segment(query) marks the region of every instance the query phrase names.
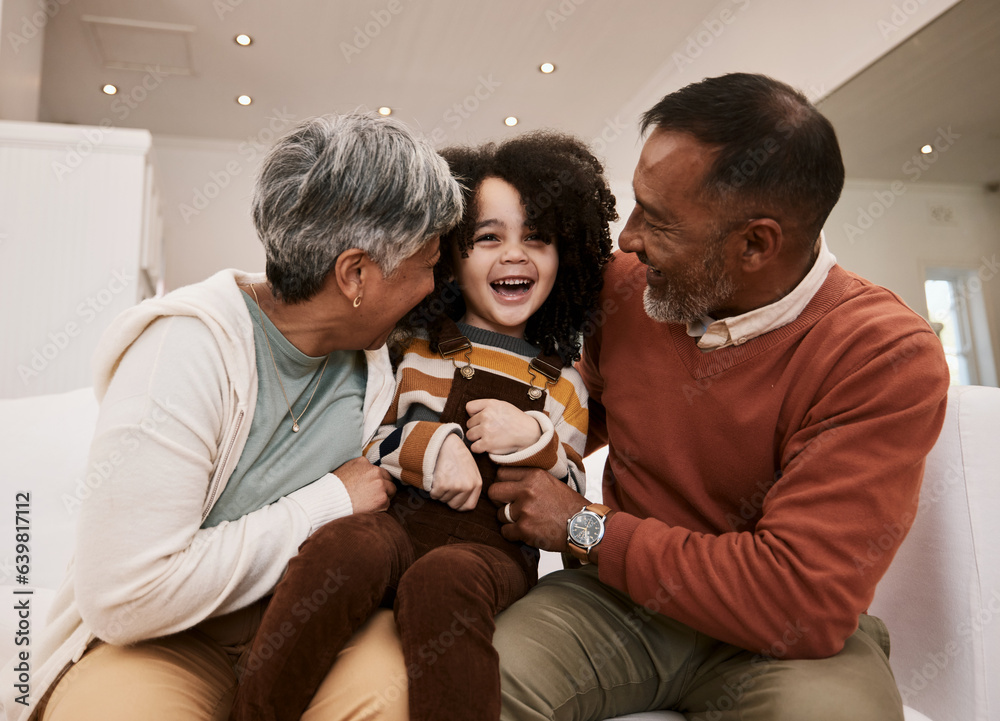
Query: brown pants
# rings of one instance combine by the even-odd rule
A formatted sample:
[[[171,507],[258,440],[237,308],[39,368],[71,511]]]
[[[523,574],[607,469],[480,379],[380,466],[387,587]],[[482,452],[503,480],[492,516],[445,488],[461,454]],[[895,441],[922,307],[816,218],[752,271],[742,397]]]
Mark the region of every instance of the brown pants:
[[[486,495],[497,469],[483,454],[476,458],[484,483],[476,509],[458,513],[410,486],[400,488],[386,513],[357,515],[336,520],[319,529],[303,544],[276,589],[245,664],[231,715],[232,721],[296,721],[306,707],[334,658],[358,627],[394,595],[394,614],[399,628],[409,684],[410,719],[442,721],[498,719],[500,714],[500,681],[498,656],[492,645],[495,615],[525,594],[537,579],[537,552],[502,538],[495,508]],[[479,369],[470,380],[457,374],[440,421],[466,423],[465,403],[476,397],[502,398],[525,409],[542,407],[543,399],[529,400],[523,384]]]
[[[455,543],[430,548],[410,538],[396,518],[386,513],[348,517],[325,525],[304,544],[276,590],[245,663],[231,717],[237,721],[299,719],[338,652],[361,624],[371,616],[392,588],[396,589],[394,611],[401,638],[408,679],[410,719],[467,719],[500,718],[498,657],[492,645],[495,615],[527,591],[530,583],[521,565],[504,552],[483,544]]]

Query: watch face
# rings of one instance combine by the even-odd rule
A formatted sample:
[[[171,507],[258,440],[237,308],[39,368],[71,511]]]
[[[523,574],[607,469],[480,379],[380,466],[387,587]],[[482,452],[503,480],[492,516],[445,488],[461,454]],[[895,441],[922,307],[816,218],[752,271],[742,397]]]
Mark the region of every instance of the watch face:
[[[580,547],[588,548],[593,546],[600,541],[603,534],[603,524],[600,518],[595,514],[591,512],[582,512],[575,515],[571,520],[569,527],[569,535],[571,540]]]

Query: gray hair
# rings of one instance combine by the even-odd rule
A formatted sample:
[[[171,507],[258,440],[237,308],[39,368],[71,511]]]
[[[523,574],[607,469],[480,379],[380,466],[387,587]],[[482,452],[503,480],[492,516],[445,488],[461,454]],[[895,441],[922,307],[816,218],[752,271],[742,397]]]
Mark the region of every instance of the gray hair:
[[[266,274],[276,297],[290,303],[307,300],[318,292],[340,253],[353,247],[364,251],[387,277],[431,238],[449,230],[460,221],[463,211],[462,193],[447,164],[426,140],[417,136],[398,120],[370,114],[327,115],[303,121],[268,152],[259,171],[252,198],[252,218],[266,252]]]

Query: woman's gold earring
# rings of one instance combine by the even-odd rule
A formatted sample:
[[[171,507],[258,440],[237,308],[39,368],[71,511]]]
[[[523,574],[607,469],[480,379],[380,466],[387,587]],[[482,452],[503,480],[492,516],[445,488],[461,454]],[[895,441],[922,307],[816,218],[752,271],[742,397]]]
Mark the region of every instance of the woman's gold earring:
[[[359,307],[361,303],[361,296],[360,294],[354,299],[353,304],[353,306],[355,309]]]

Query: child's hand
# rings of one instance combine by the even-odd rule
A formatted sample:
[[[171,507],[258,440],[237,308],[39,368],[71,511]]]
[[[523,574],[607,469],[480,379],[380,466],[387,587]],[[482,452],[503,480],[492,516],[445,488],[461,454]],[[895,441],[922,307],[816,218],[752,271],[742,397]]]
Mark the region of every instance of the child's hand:
[[[541,429],[536,421],[525,413],[509,403],[494,399],[479,399],[467,403],[466,409],[469,414],[466,437],[472,441],[471,450],[477,453],[509,454],[526,448],[538,441],[542,434]]]
[[[443,443],[436,462],[434,473],[434,479],[430,493],[431,498],[447,503],[449,507],[461,511],[468,511],[475,508],[482,488],[482,478],[472,454],[458,435],[450,433]]]

